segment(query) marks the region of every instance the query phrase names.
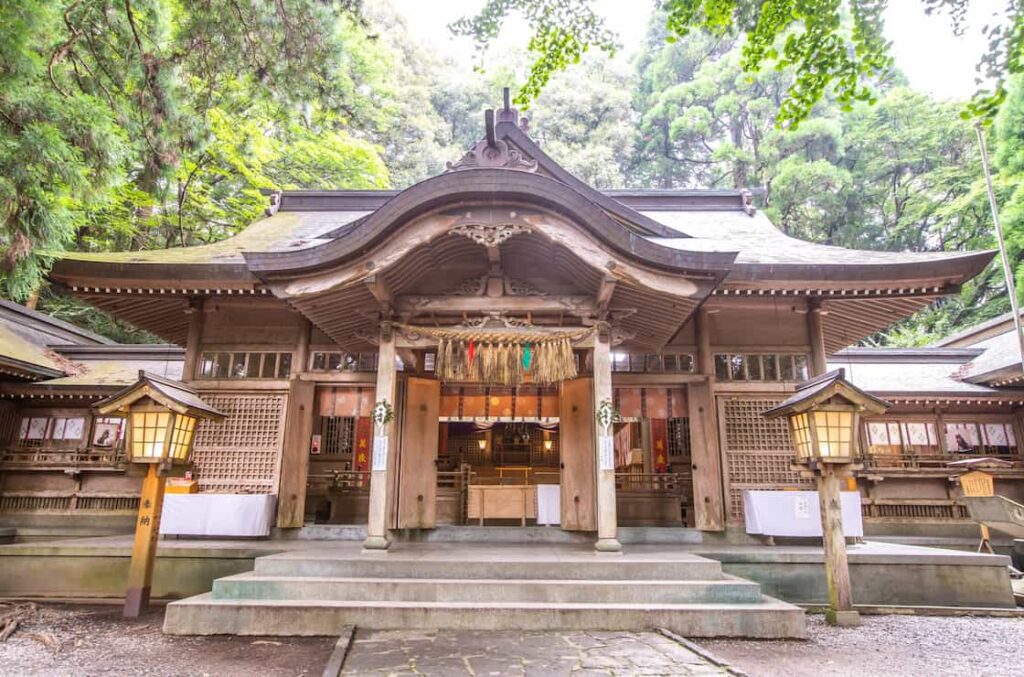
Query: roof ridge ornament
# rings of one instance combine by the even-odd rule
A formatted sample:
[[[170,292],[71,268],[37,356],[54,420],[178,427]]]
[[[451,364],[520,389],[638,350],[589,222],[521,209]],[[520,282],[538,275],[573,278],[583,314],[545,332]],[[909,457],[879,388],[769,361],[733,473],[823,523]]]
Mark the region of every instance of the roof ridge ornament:
[[[447,163],[447,171],[478,168],[500,168],[534,172],[538,169],[538,162],[519,148],[496,136],[495,121],[495,111],[488,108],[485,112],[485,138],[478,143],[458,161]],[[508,87],[503,89],[504,106],[497,113],[497,123],[508,122],[520,126],[519,112],[510,106],[510,92]],[[528,129],[528,120],[523,118],[521,128],[525,133]]]

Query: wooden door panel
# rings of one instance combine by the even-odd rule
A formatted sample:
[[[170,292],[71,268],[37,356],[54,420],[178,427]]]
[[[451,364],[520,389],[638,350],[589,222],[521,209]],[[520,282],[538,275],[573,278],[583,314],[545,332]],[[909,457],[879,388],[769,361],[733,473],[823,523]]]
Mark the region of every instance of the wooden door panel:
[[[398,511],[398,528],[433,528],[436,523],[436,494],[437,478],[436,463],[438,443],[438,421],[440,402],[440,381],[411,377],[407,379],[401,454]]]
[[[561,467],[561,525],[563,529],[578,531],[596,531],[596,486],[594,413],[593,408],[593,382],[589,377],[562,382],[560,394],[560,408],[559,443]]]

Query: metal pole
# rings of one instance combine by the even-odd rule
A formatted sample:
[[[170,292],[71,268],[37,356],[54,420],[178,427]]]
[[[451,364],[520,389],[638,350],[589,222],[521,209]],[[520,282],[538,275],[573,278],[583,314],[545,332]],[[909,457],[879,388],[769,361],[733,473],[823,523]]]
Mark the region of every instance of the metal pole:
[[[1010,262],[1006,247],[990,172],[987,148],[981,123],[977,121],[975,128],[979,144],[990,205],[1006,284],[1010,299],[1015,329],[1018,340],[1018,348],[1022,375],[1024,375],[1024,333],[1022,329],[1019,306],[1015,286],[1014,274]]]

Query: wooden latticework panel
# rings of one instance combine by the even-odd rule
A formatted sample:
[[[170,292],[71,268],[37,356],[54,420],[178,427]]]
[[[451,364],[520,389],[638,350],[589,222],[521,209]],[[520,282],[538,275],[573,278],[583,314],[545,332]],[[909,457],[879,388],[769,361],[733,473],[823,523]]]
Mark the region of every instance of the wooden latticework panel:
[[[782,400],[770,398],[719,398],[719,414],[723,432],[723,443],[728,473],[727,495],[729,502],[729,520],[736,522],[743,522],[743,510],[742,491],[751,489],[768,490],[813,486],[811,480],[801,478],[798,472],[790,470],[795,453],[785,419],[767,420],[761,414],[777,404]]]
[[[202,396],[208,403],[225,414],[226,418],[221,422],[201,421],[197,429],[193,457],[200,490],[206,492],[255,493],[272,493],[276,491],[283,437],[286,394],[221,394],[206,392]]]

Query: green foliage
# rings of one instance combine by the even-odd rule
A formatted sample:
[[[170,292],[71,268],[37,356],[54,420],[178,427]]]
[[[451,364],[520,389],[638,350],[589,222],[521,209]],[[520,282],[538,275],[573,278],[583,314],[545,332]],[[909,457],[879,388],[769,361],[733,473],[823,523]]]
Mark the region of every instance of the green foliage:
[[[388,180],[378,150],[371,139],[389,119],[373,85],[388,78],[388,65],[375,48],[358,1],[285,0],[242,3],[230,0],[181,3],[174,0],[43,0],[0,5],[0,243],[4,262],[0,280],[6,297],[22,300],[37,289],[50,253],[68,246],[87,249],[139,249],[206,242],[226,236],[248,222],[259,207],[258,189],[285,186],[380,186]],[[348,131],[359,128],[367,141]]]
[[[891,69],[892,61],[883,32],[883,13],[891,0],[659,0],[660,8],[665,12],[666,40],[674,43],[701,31],[719,37],[743,35],[742,69],[753,75],[770,66],[778,71],[793,67],[793,77],[779,106],[778,125],[797,126],[811,116],[813,110],[829,92],[842,110],[849,110],[858,102],[873,102],[877,96],[870,83],[884,76]],[[533,32],[529,47],[536,56],[529,76],[516,98],[524,106],[538,96],[553,74],[577,62],[592,45],[609,52],[614,51],[614,39],[587,0],[489,0],[475,17],[462,19],[450,27],[455,34],[472,36],[481,50],[499,33],[504,19],[513,12],[524,14]],[[1006,79],[1024,71],[1024,2],[1011,0],[1004,11],[1005,23],[996,21],[984,28],[990,43],[979,64],[979,69],[996,82],[994,91],[980,91],[962,112],[963,117],[992,118],[1004,100]],[[950,13],[955,31],[962,32],[968,0],[920,0],[928,13]]]
[[[521,13],[533,31],[527,48],[535,58],[527,77],[514,101],[525,110],[540,94],[553,74],[581,61],[585,53],[593,46],[612,56],[617,48],[614,34],[604,26],[603,20],[593,11],[592,0],[488,0],[477,16],[457,20],[450,28],[456,35],[473,36],[479,52],[499,34],[504,19],[512,12]]]

